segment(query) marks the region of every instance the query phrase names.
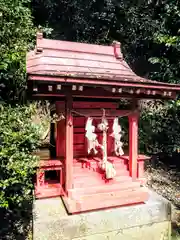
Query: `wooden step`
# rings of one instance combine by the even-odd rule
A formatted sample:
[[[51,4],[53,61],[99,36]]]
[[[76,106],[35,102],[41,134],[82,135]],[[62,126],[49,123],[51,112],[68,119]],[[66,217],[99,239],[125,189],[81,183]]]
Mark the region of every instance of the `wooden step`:
[[[87,178],[87,181],[77,180],[78,179],[74,180],[74,188],[88,188],[94,186],[102,185],[104,184],[102,180],[101,179],[97,180],[88,180]]]
[[[124,164],[124,159],[120,158],[113,156],[115,157],[111,156],[108,156],[108,160],[111,162],[116,163],[120,163]],[[98,162],[101,161],[101,158],[97,157],[93,157],[93,161],[94,160]]]
[[[88,158],[83,158],[79,159],[74,159],[73,161],[75,164],[78,163],[80,164],[88,162],[94,163],[98,163],[97,164],[102,161],[100,158],[86,159]],[[120,160],[120,159],[115,161],[114,162],[112,158],[108,158],[109,161],[115,164],[120,164],[125,165],[127,164],[124,164],[124,160]]]
[[[77,169],[73,169],[73,174],[74,176],[79,175],[79,176],[83,175],[81,176],[87,175],[91,173],[96,173],[101,175],[101,172],[103,175],[103,171],[99,170],[87,169],[79,168],[75,168]],[[121,175],[129,175],[129,171],[125,169],[121,168],[122,169],[117,169],[116,172],[116,176]]]
[[[89,211],[97,209],[103,209],[121,206],[130,205],[140,203],[144,203],[148,198],[148,193],[145,191],[135,190],[137,191],[120,191],[120,193],[117,193],[113,195],[97,194],[97,196],[93,195],[87,195],[82,197],[80,202],[79,200],[76,205],[77,209],[77,211]]]
[[[93,196],[93,201],[100,201],[102,198],[104,202],[105,201],[109,199],[113,198],[113,199],[122,197],[123,196],[128,196],[138,192],[138,193],[141,192],[140,185],[138,188],[134,189],[130,189],[114,191],[111,190],[110,192],[106,192],[100,193],[91,194],[79,195],[77,200],[80,201],[86,201],[91,198],[91,200]]]
[[[87,181],[82,178],[74,179],[74,187],[77,188],[82,188],[86,187],[102,185],[101,186],[107,185],[111,185],[115,183],[119,183],[120,184],[126,182],[132,182],[131,177],[127,176],[119,176],[121,177],[117,177],[107,182],[101,178],[87,178]]]
[[[78,168],[85,169],[91,169],[95,168],[94,169],[98,168],[98,164],[95,162],[93,162],[89,165],[84,165],[86,164],[82,165],[81,163],[76,163],[73,165],[73,169],[80,169]],[[119,169],[123,169],[127,170],[127,166],[123,164],[119,163],[115,163],[114,166],[116,170]]]
[[[89,179],[89,180],[93,179],[91,180],[97,179],[99,182],[99,179],[105,180],[104,174],[101,174],[97,172],[84,172],[80,173],[78,172],[73,174],[73,179],[76,179],[80,181],[83,180],[81,181],[85,181]],[[106,183],[107,181],[111,181],[116,180],[122,177],[130,177],[129,174],[129,172],[127,171],[122,171],[118,173],[117,173],[115,177],[113,179],[107,180],[106,179]]]
[[[99,174],[100,173],[93,171],[95,172],[88,171],[90,172],[85,172],[81,171],[83,172],[74,172],[73,175],[73,179],[80,179],[87,180],[87,178],[91,179],[93,178],[98,179],[96,178],[101,179],[102,179],[103,175]]]
[[[127,174],[123,175],[118,175],[116,176],[112,179],[106,180],[103,175],[104,174],[100,174],[95,172],[96,173],[90,173],[86,175],[82,176],[84,175],[75,175],[74,173],[74,177],[73,175],[75,181],[78,182],[82,182],[86,181],[90,182],[97,181],[102,183],[107,182],[111,182],[128,181],[132,181],[131,177]]]
[[[115,183],[110,185],[106,185],[102,186],[102,185],[86,188],[79,188],[73,189],[69,191],[71,195],[73,198],[77,196],[82,195],[97,194],[106,193],[114,191],[119,191],[131,189],[135,189],[140,187],[140,184],[137,182],[126,182],[119,184],[120,183]]]
[[[129,176],[130,174],[128,170],[127,170],[120,169],[116,170],[116,176],[120,176],[125,175]]]
[[[132,182],[132,178],[128,175],[127,176],[119,175],[117,176],[111,180],[105,183],[108,184],[120,183],[125,182]]]

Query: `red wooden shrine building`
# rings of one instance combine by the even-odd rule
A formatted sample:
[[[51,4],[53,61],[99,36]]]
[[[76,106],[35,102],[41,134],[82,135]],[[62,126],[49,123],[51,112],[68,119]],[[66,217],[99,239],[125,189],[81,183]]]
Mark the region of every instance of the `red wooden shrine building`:
[[[28,53],[27,58],[28,90],[33,99],[49,99],[55,103],[55,111],[58,115],[63,114],[65,118],[57,122],[55,138],[56,153],[48,159],[41,159],[39,169],[37,172],[37,180],[35,188],[35,193],[37,198],[61,196],[69,213],[74,213],[120,206],[131,204],[144,203],[148,198],[148,191],[143,187],[144,177],[144,161],[149,158],[138,153],[138,120],[139,116],[138,105],[138,100],[143,99],[171,99],[175,98],[180,86],[174,84],[170,84],[152,81],[138,76],[133,72],[123,58],[120,43],[115,42],[110,46],[105,46],[45,39],[41,33],[37,33],[36,49]],[[115,145],[124,148],[112,136],[115,120],[123,116],[127,117],[129,122],[129,150],[127,154],[116,154]],[[52,170],[56,170],[59,180],[52,182],[47,182],[45,173]],[[119,108],[119,100],[123,98],[131,99],[131,108],[123,110]],[[110,177],[106,177],[109,170],[115,175]],[[88,129],[91,129],[89,140],[87,136]],[[87,127],[87,120],[91,121],[90,128]],[[91,141],[91,136],[97,137],[96,141]],[[100,128],[102,123],[105,123],[105,128]],[[117,133],[120,134],[120,127]]]

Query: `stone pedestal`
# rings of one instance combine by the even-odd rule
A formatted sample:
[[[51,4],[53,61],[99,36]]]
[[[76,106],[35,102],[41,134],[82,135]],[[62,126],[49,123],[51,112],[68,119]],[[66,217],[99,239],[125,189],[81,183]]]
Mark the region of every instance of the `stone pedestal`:
[[[101,240],[132,240],[170,240],[171,230],[171,207],[170,203],[153,192],[150,192],[150,199],[144,204],[113,209],[74,215],[67,215],[66,211],[60,198],[35,200],[34,205],[33,238],[35,240]]]

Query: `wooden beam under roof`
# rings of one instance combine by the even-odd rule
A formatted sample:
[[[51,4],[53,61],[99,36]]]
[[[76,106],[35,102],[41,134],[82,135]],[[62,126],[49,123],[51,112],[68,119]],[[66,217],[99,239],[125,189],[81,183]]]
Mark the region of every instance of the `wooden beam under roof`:
[[[73,97],[91,98],[114,99],[128,98],[147,99],[174,99],[176,96],[176,92],[171,90],[171,91],[167,90],[163,91],[159,89],[155,89],[149,90],[151,89],[135,88],[126,88],[124,87],[119,89],[119,88],[102,87],[98,87],[77,85],[70,86],[72,85],[66,85],[62,84],[61,87],[62,88],[56,87],[60,85],[58,84],[52,84],[56,86],[52,90],[52,86],[51,84],[51,89],[49,89],[50,84],[41,82],[39,83],[37,82],[35,88],[32,87],[33,92],[32,93],[33,97],[54,97],[65,96],[67,92],[72,92]]]

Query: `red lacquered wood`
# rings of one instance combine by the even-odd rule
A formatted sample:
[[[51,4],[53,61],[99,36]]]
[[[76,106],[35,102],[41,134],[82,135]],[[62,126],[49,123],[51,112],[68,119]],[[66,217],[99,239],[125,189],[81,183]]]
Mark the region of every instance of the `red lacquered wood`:
[[[86,119],[83,115],[82,117],[78,116],[79,117],[75,116],[74,115],[73,122],[75,127],[82,127],[80,128],[84,127],[85,128]]]
[[[148,199],[148,193],[143,190],[140,186],[140,181],[132,182],[132,178],[126,175],[127,171],[125,166],[124,161],[117,157],[109,157],[114,163],[115,167],[117,171],[117,175],[114,179],[107,182],[102,178],[102,174],[92,170],[92,168],[82,168],[80,163],[78,159],[74,160],[74,190],[69,190],[69,197],[70,197],[68,201],[69,205],[67,206],[67,198],[66,200],[63,198],[68,209],[69,213],[74,213],[90,211],[103,209],[133,204],[142,203]],[[87,160],[91,162],[91,165],[97,166],[97,163],[100,159],[96,157],[96,161],[91,160]],[[82,158],[82,160],[86,161],[86,159],[87,158]]]
[[[111,199],[112,202],[114,200],[112,199],[121,198],[123,198],[124,196],[128,197],[128,196],[135,195],[140,193],[140,188],[135,188],[137,189],[131,189],[115,191],[105,192],[99,194],[99,193],[92,194],[88,195],[83,195],[77,196],[78,199],[76,200],[81,201],[87,201],[91,199],[93,196],[93,200],[96,202],[101,202],[99,201],[103,200],[103,202],[107,201]],[[122,192],[124,195],[123,197],[122,196]]]
[[[80,153],[83,153],[80,155],[85,154],[84,143],[81,144],[75,144],[73,145],[74,155],[76,155],[76,157],[78,157],[78,153],[82,152]]]
[[[82,126],[83,124],[83,127],[74,127],[74,156],[75,154],[77,158],[78,156],[78,151],[81,150],[80,154],[84,153],[84,156],[88,155],[87,154],[87,148],[85,134],[85,118],[83,117],[75,117],[73,118],[74,126]],[[114,143],[112,138],[110,135],[112,132],[112,120],[109,120],[108,140],[108,155],[111,155],[113,151],[114,147]],[[99,143],[102,143],[102,133],[96,129],[97,136]],[[97,126],[100,122],[101,120],[94,119],[93,121],[93,125]],[[83,151],[83,146],[81,145],[84,145],[84,149]],[[98,151],[101,152],[101,150]]]
[[[112,120],[108,120],[108,125],[109,129],[108,129],[107,144],[107,152],[108,156],[111,156],[114,152],[114,139],[109,135],[111,135],[113,131],[112,128],[113,124],[113,120],[111,119]]]
[[[137,167],[138,149],[138,114],[135,114],[135,113],[129,116],[129,165],[130,175],[133,179],[134,181],[137,177]]]
[[[121,192],[121,196],[120,196],[116,198],[112,197],[114,198],[106,199],[104,202],[103,198],[101,198],[99,197],[97,201],[94,197],[92,202],[92,198],[87,198],[86,200],[82,200],[77,206],[77,212],[83,212],[90,211],[98,209],[105,209],[113,207],[124,206],[136,204],[143,203],[147,200],[149,196],[147,192],[142,192],[138,191],[130,193],[127,196],[127,192]],[[122,196],[123,194],[123,198]]]
[[[99,83],[103,78],[109,81],[113,80],[122,81],[126,84],[128,80],[136,84],[141,83],[159,86],[161,85],[163,90],[167,86],[170,88],[174,87],[177,88],[173,90],[177,91],[179,86],[173,84],[169,85],[165,83],[161,83],[153,81],[140,77],[135,74],[124,60],[121,50],[120,44],[115,44],[112,46],[106,46],[90,44],[70,42],[61,41],[45,39],[39,33],[37,36],[36,48],[35,52],[31,51],[31,52],[27,54],[27,61],[26,66],[28,75],[32,75],[37,73],[45,76],[52,75],[68,77],[72,76],[78,78],[80,71],[81,73],[81,77],[85,76],[88,81],[93,75]]]
[[[137,159],[137,161],[143,161],[151,159],[150,158],[150,157],[142,154],[138,154]],[[129,161],[129,156],[128,155],[124,155],[119,158],[125,160]]]
[[[72,167],[74,168],[74,176],[78,175],[76,174],[78,173],[82,173],[82,174],[84,173],[88,175],[87,173],[91,171],[87,171],[90,169],[99,173],[101,172],[99,168],[98,170],[98,164],[96,163],[94,163],[90,161],[89,163],[90,167],[86,164],[83,165],[82,163],[80,166],[80,164],[76,166]],[[115,168],[117,173],[116,176],[123,176],[123,174],[127,175],[128,177],[128,172],[126,166],[124,166],[120,164],[118,165],[119,164],[114,164]],[[87,168],[88,170],[85,169]]]
[[[88,108],[88,109],[90,108],[99,109],[103,108],[108,109],[114,109],[118,108],[118,103],[106,102],[89,102],[91,101],[86,102],[78,101],[74,101],[73,104],[73,110],[74,108],[79,109],[84,109]],[[61,101],[57,101],[56,104],[56,109],[58,110],[65,109],[65,102]]]
[[[81,144],[79,143],[83,144],[85,140],[85,134],[84,133],[80,134],[82,133],[77,133],[75,134],[74,135],[74,142],[76,142],[76,144]]]
[[[65,143],[66,137],[66,123],[65,119],[57,122],[56,133],[56,153],[57,157],[65,157],[65,147],[66,141]]]
[[[89,47],[89,44],[85,43],[79,43],[75,42],[63,41],[47,39],[43,38],[42,41],[39,41],[37,47],[39,48],[46,49],[50,49],[61,50],[65,51],[79,53],[77,52],[98,54],[107,55],[113,55],[113,50],[115,49],[111,46],[106,46],[91,44],[90,46],[92,47]]]
[[[56,112],[58,115],[61,111],[65,111],[65,101],[56,101]]]
[[[41,53],[43,50],[42,46],[43,40],[43,34],[39,32],[37,33],[36,42],[36,53]]]
[[[84,143],[79,143],[81,144],[74,143],[73,147],[75,151],[76,150],[82,150],[83,149],[84,151]]]
[[[36,52],[30,52],[27,56],[27,60],[26,67],[28,75],[40,74],[45,76],[50,75],[65,77],[74,77],[72,78],[84,77],[88,80],[92,78],[93,76],[96,80],[96,85],[104,79],[110,81],[116,81],[115,85],[121,81],[125,84],[129,81],[132,87],[133,82],[136,84],[142,83],[147,84],[158,86],[162,85],[162,89],[166,89],[163,87],[169,86],[170,91],[174,85],[168,85],[164,83],[160,84],[160,83],[148,80],[140,77],[135,74],[124,60],[121,51],[120,45],[116,44],[112,46],[92,45],[81,43],[66,42],[54,40],[46,39],[42,37],[37,37],[37,41]],[[49,49],[51,51],[56,50],[56,55],[54,51],[54,58],[48,53]],[[80,58],[77,57],[77,53],[79,53]],[[66,54],[70,52],[69,56]],[[88,84],[93,84],[91,83],[88,81]],[[176,87],[175,91],[177,91],[177,85]],[[101,59],[98,58],[101,56]],[[67,79],[64,81],[67,82]]]
[[[47,160],[40,160],[39,165],[40,168],[47,168],[62,167],[63,166],[61,161],[59,160],[49,159]]]
[[[66,59],[74,59],[74,60],[78,59],[85,60],[89,60],[91,61],[92,59],[99,62],[106,63],[113,63],[114,61],[114,56],[112,55],[106,55],[105,59],[104,57],[103,59],[101,55],[90,53],[79,52],[75,52],[61,51],[62,50],[57,51],[56,49],[44,49],[42,54],[40,55],[34,55],[34,51],[32,52],[27,53],[28,57],[28,62],[30,67],[33,63],[34,59],[42,58],[42,55],[45,59],[45,57],[49,57],[54,58],[54,57]]]
[[[164,91],[162,91],[162,89],[151,90],[144,88],[146,87],[139,89],[141,88],[133,87],[127,88],[121,87],[119,93],[119,88],[114,88],[115,92],[112,92],[112,86],[108,86],[104,88],[101,87],[97,85],[87,86],[88,85],[84,86],[82,91],[79,91],[79,87],[77,85],[75,90],[72,91],[73,96],[79,97],[98,98],[105,99],[103,98],[110,99],[116,99],[116,100],[120,98],[135,98],[139,99],[147,97],[145,98],[153,99],[158,96],[159,97],[163,97],[164,99]],[[55,82],[53,84],[53,90],[50,95],[50,93],[48,90],[48,84],[46,83],[40,82],[42,83],[38,83],[38,91],[33,93],[37,96],[48,96],[61,96],[61,95],[65,96],[67,91],[71,91],[72,90],[72,86],[68,85],[60,85],[61,86],[61,90],[56,90],[59,85],[59,84]],[[170,94],[166,94],[165,98],[174,98],[175,94],[171,90]],[[30,82],[31,84],[31,88],[32,86],[32,82]]]
[[[141,154],[140,153],[137,157],[137,177],[140,179],[144,182],[144,161],[151,159],[149,158],[151,157]],[[121,159],[124,160],[125,163],[128,164],[130,163],[128,163],[129,161],[129,156],[121,156]]]
[[[100,61],[98,62],[90,60],[79,59],[79,60],[71,58],[68,59],[68,62],[62,61],[65,60],[61,58],[43,57],[32,60],[29,61],[28,64],[27,70],[31,70],[33,68],[37,68],[37,66],[47,66],[50,64],[51,69],[52,69],[53,71],[52,66],[56,66],[60,67],[60,71],[62,66],[63,68],[68,67],[71,69],[71,67],[76,67],[77,71],[82,68],[90,68],[93,73],[95,69],[101,69],[99,70],[105,69],[110,72],[111,70],[115,71],[115,70],[127,72],[127,67],[120,64],[119,65],[119,61],[111,62],[105,62],[107,61],[102,62]],[[134,75],[133,71],[132,74],[133,75]],[[129,74],[131,73],[129,72],[128,72]]]
[[[169,84],[157,82],[150,81],[142,83],[143,78],[138,77],[136,78],[137,82],[127,76],[118,76],[118,78],[114,77],[112,81],[112,79],[104,78],[106,77],[102,76],[101,80],[94,79],[96,78],[92,76],[86,76],[88,77],[82,79],[77,77],[76,79],[68,77],[70,78],[55,77],[51,77],[46,74],[42,72],[42,74],[40,75],[36,74],[29,76],[29,80],[42,81],[62,82],[67,82],[73,84],[73,83],[86,84],[92,85],[91,84],[98,86],[97,85],[103,86],[102,85],[108,86],[108,85],[112,86],[123,87],[134,87],[146,89],[150,90],[153,89],[159,89],[163,91],[166,90],[172,91],[178,91],[180,90],[180,86],[178,85]],[[128,81],[124,82],[123,81],[124,78],[128,79]],[[171,96],[173,97],[177,94],[174,92],[174,95]]]
[[[79,117],[74,116],[73,119],[73,123],[75,127],[74,130],[73,143],[74,141],[73,148],[74,156],[77,157],[78,157],[82,156],[86,154],[85,141],[85,124],[86,118],[77,116]]]
[[[81,134],[85,134],[85,127],[75,127],[74,125],[74,134],[80,133]]]
[[[78,109],[98,109],[98,110],[103,108],[108,109],[114,109],[118,108],[118,103],[106,102],[84,102],[80,101],[82,102],[73,102],[73,108]]]
[[[71,113],[72,107],[72,96],[69,94],[67,94],[66,101],[66,150],[65,167],[65,189],[67,193],[68,189],[72,189],[73,185],[73,118]]]
[[[105,180],[104,175],[101,170],[100,172],[99,169],[93,169],[91,168],[87,170],[89,171],[82,171],[82,169],[76,170],[76,173],[74,175],[74,182],[75,184],[82,183],[84,184],[84,188],[85,187],[87,183],[87,187],[90,183],[90,185],[95,185],[91,183],[94,182],[102,183],[100,184],[102,185],[106,183],[106,178]],[[124,181],[124,177],[130,177],[129,176],[129,172],[126,170],[122,169],[117,172],[116,178],[113,179],[108,182],[110,182],[115,183],[113,182],[122,181],[120,180]],[[92,182],[90,182],[88,181],[92,179]],[[123,179],[123,180],[121,179],[122,177]],[[127,181],[128,178],[126,178]]]
[[[36,182],[37,188],[40,188],[44,186],[45,180],[45,174],[44,170],[38,169],[36,175]]]
[[[89,173],[93,172],[102,173],[98,167],[97,163],[88,162],[90,163],[86,164],[88,163],[82,163],[81,165],[77,166],[75,166],[73,167],[74,171],[74,176],[79,175],[83,174],[82,175],[82,176],[85,175],[89,176]],[[116,171],[116,176],[129,176],[129,172],[126,167],[127,166],[125,166],[114,164]],[[89,170],[90,168],[91,172]]]
[[[101,210],[110,208],[115,207],[125,206],[130,205],[136,204],[143,203],[148,199],[148,194],[147,192],[139,191],[133,193],[133,194],[126,196],[122,190],[122,197],[116,198],[111,198],[105,201],[102,200],[104,199],[101,199],[97,201],[92,201],[92,197],[90,198],[86,201],[74,201],[65,197],[63,197],[63,200],[67,208],[68,212],[72,214],[76,214],[82,212],[87,212],[97,210]]]
[[[96,176],[89,175],[89,180],[87,181],[84,180],[83,177],[80,179],[76,179],[78,180],[74,181],[74,187],[77,188],[83,188],[87,187],[87,188],[95,186],[100,186],[100,184],[102,188],[106,188],[106,185],[113,185],[118,183],[119,184],[123,184],[125,182],[130,182],[128,183],[132,182],[132,179],[128,176],[120,176],[113,179],[109,181],[107,181],[104,179],[103,179],[101,175],[94,177]]]
[[[51,184],[51,186],[48,186],[40,188],[35,187],[35,197],[39,199],[44,198],[58,197],[62,195],[63,195],[62,186],[61,184]]]
[[[85,93],[81,91],[74,91],[73,93],[73,97],[77,97],[78,98],[80,97],[85,98],[87,97],[93,99],[99,99],[99,98],[103,99],[107,99],[111,98],[112,99],[117,100],[121,98],[132,99],[132,98],[139,99],[175,99],[176,97],[176,92],[172,92],[172,95],[170,96],[163,96],[163,91],[157,91],[157,92],[156,96],[152,95],[147,95],[143,93],[141,94],[135,94],[121,93],[123,94],[118,93],[112,94],[108,93],[103,95],[102,93],[98,95],[97,96],[94,92],[88,95]],[[64,92],[60,93],[54,93],[50,94],[46,92],[47,93],[41,93],[31,92],[34,99],[48,99],[56,97],[60,98],[65,96]],[[170,91],[170,87],[169,90],[167,91]],[[160,89],[162,90],[161,87]]]
[[[83,115],[88,117],[89,116],[94,117],[92,116],[97,116],[102,117],[102,110],[100,109],[73,109],[74,113],[76,112]],[[111,110],[107,109],[106,112],[107,119],[109,117],[111,117],[122,116],[130,114],[132,112],[129,110],[114,110],[116,109]]]
[[[41,160],[39,165],[39,169],[37,171],[37,175],[36,173],[37,179],[35,189],[35,194],[36,198],[41,198],[58,196],[62,195],[62,185],[64,180],[63,179],[63,165],[61,161],[59,160],[54,160],[50,159],[48,160]],[[60,175],[59,183],[51,184],[45,182],[45,171],[51,171],[53,170],[60,171]]]
[[[85,76],[87,76],[87,78],[90,78],[90,74],[92,76],[94,76],[94,78],[100,77],[100,79],[103,78],[109,79],[109,80],[114,76],[119,79],[120,78],[121,80],[121,74],[125,77],[127,73],[126,68],[122,69],[108,68],[107,69],[108,74],[105,74],[104,69],[100,68],[102,67],[97,68],[93,67],[89,68],[88,66],[81,67],[77,66],[59,65],[52,64],[52,65],[45,63],[47,64],[41,64],[40,60],[39,59],[39,64],[32,66],[27,67],[27,71],[35,74],[48,75],[48,73],[52,73],[52,75],[65,77],[64,76],[68,75],[68,77],[74,77],[78,78]],[[128,77],[132,79],[134,78],[134,74],[130,72],[128,72]]]
[[[102,187],[102,185],[96,186],[89,188],[78,188],[71,190],[71,197],[74,198],[78,198],[80,195],[85,196],[83,195],[95,194],[99,194],[104,193],[113,192],[121,190],[121,191],[123,190],[134,189],[138,189],[139,187],[139,183],[137,182],[133,182],[128,183],[122,183],[121,185],[119,184],[107,185],[106,187]]]

